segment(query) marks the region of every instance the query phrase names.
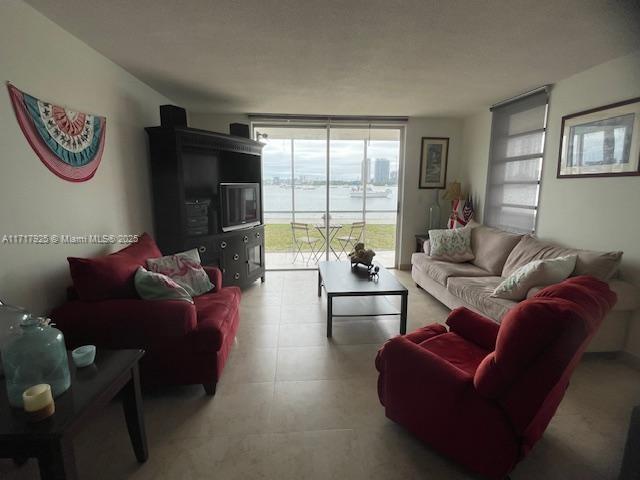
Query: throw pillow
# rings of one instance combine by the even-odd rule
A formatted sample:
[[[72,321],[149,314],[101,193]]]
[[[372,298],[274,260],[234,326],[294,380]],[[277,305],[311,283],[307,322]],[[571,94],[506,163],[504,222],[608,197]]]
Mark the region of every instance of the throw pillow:
[[[134,278],[135,287],[138,294],[142,299],[149,300],[184,300],[193,303],[193,299],[185,289],[166,275],[148,271],[143,267],[139,267]]]
[[[518,301],[525,299],[529,290],[535,287],[541,287],[550,285],[561,282],[570,276],[575,267],[577,256],[573,255],[549,259],[532,261],[518,269],[498,285],[491,295],[493,297],[508,299]]]
[[[193,249],[188,251],[179,253],[172,255],[147,260],[147,267],[150,271],[168,276],[174,281],[185,289],[192,297],[203,294],[214,288],[207,274],[201,265],[201,261],[197,249]]]
[[[473,259],[474,257],[471,247],[471,228],[465,227],[463,228],[451,229],[429,230],[430,251],[430,255],[433,259],[446,261],[456,263],[466,262]]]

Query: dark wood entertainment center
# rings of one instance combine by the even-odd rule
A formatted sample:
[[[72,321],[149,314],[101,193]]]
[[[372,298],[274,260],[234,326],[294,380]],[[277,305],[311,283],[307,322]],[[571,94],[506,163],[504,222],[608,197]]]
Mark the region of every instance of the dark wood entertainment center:
[[[259,279],[265,281],[264,219],[262,205],[259,212],[260,225],[223,233],[219,194],[221,183],[259,183],[262,197],[261,153],[263,145],[248,138],[223,134],[181,126],[160,126],[145,128],[149,137],[151,161],[151,175],[154,209],[155,238],[164,255],[197,248],[203,264],[219,266],[223,273],[224,284],[245,287]],[[193,216],[199,212],[204,212],[200,217]]]

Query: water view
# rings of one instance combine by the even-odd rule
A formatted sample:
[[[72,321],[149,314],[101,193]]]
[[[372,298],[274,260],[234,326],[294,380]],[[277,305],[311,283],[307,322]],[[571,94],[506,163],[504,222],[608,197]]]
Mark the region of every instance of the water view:
[[[263,205],[265,216],[265,242],[268,268],[313,268],[320,259],[345,260],[356,242],[363,242],[378,253],[375,259],[387,266],[394,266],[398,196],[398,182],[400,137],[398,129],[330,129],[331,140],[327,143],[327,128],[265,127],[256,129],[266,143],[263,153]]]

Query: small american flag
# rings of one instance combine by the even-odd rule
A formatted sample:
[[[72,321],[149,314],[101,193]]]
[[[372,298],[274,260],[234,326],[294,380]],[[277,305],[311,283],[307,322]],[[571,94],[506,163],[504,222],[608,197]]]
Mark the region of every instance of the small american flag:
[[[474,212],[472,197],[470,196],[469,195],[465,201],[462,212],[463,218],[466,224],[473,218]]]

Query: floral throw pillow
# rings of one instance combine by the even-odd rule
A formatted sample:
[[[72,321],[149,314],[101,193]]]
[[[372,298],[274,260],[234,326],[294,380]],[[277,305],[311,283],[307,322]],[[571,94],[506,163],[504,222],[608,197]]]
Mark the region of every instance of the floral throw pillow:
[[[175,282],[186,290],[192,297],[203,294],[214,288],[207,274],[202,267],[200,257],[196,248],[192,250],[158,258],[147,260],[147,267],[150,271],[168,276]]]
[[[525,299],[530,289],[536,287],[543,287],[561,282],[570,276],[575,267],[577,255],[571,255],[556,258],[532,261],[519,268],[499,284],[491,295],[493,297],[508,299],[518,301]]]
[[[186,290],[166,275],[148,271],[143,267],[139,267],[134,277],[134,282],[137,293],[142,299],[149,300],[184,300],[193,303],[192,298]]]
[[[449,229],[429,230],[430,256],[434,259],[457,263],[467,262],[475,258],[471,248],[471,228],[465,227],[463,228]]]

